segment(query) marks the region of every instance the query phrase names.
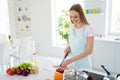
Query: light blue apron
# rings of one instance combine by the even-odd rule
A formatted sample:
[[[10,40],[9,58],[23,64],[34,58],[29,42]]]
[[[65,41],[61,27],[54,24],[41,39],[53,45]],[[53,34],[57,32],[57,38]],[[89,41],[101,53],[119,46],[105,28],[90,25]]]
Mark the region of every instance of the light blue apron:
[[[69,40],[71,52],[70,55],[72,57],[78,55],[83,52],[85,51],[86,47],[86,43],[84,33],[84,27],[83,27],[79,29],[77,29],[73,28],[69,33]],[[91,64],[89,58],[89,56],[85,57],[79,60],[75,61],[71,64],[69,65],[73,67],[83,69],[81,68],[86,69],[91,69]]]

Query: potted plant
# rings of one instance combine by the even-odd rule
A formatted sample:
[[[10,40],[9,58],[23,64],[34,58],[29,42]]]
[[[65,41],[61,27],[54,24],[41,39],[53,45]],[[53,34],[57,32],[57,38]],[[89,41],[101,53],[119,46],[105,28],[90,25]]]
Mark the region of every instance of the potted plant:
[[[68,33],[68,29],[71,22],[70,23],[69,15],[68,11],[64,10],[62,10],[62,14],[61,15],[58,19],[58,30],[57,28],[58,33],[61,37],[67,44],[68,41],[68,35],[69,37]]]

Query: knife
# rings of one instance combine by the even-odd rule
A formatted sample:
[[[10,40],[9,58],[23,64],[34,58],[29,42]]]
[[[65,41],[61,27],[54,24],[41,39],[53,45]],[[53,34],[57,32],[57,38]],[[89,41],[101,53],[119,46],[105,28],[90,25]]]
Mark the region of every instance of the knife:
[[[68,54],[67,52],[63,59],[60,65],[58,66],[61,67],[61,66],[68,55],[69,51]]]

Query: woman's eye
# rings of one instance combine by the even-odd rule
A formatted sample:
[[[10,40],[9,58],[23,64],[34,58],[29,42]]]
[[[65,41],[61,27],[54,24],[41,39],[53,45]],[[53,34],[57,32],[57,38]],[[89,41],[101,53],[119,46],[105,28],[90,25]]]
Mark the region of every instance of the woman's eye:
[[[70,18],[78,18],[78,16],[70,16]]]
[[[74,16],[74,18],[77,18],[77,16]]]

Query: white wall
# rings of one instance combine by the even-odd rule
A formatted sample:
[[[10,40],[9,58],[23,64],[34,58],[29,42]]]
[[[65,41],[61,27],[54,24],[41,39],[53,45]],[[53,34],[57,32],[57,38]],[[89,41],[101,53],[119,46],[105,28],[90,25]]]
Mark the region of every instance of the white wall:
[[[32,33],[33,38],[36,40],[37,44],[39,44],[40,48],[40,54],[43,55],[58,56],[62,57],[63,55],[63,51],[64,49],[62,48],[52,47],[52,34],[51,30],[52,32],[51,27],[51,0],[30,0],[31,15],[31,19]],[[14,11],[14,1],[8,0],[9,4],[10,16],[11,34],[15,37],[16,36],[15,31],[15,22],[14,18],[15,20]]]
[[[105,0],[85,0],[85,9],[90,9],[88,10],[93,9],[91,10],[95,9],[99,9],[99,11],[97,10],[99,12],[95,14],[91,13],[93,14],[88,14],[85,16],[89,19],[88,20],[92,26],[95,30],[95,34],[98,35],[107,35],[105,33],[106,19],[106,14],[107,16],[106,12],[107,8],[106,9],[107,5],[106,6],[107,1]]]
[[[9,17],[10,21],[9,19],[10,25],[10,32],[14,38],[15,37],[16,37],[15,31],[16,33],[15,26],[15,22],[14,9],[14,0],[8,0],[8,7],[9,13]]]
[[[63,49],[61,48],[52,47],[52,34],[51,30],[52,32],[51,27],[51,1],[49,0],[42,0],[44,1],[38,0],[32,0],[31,3],[31,12],[32,10],[31,14],[32,18],[31,17],[32,21],[33,38],[38,42],[40,46],[40,50],[41,54],[53,55],[58,56],[62,56],[63,54]]]

